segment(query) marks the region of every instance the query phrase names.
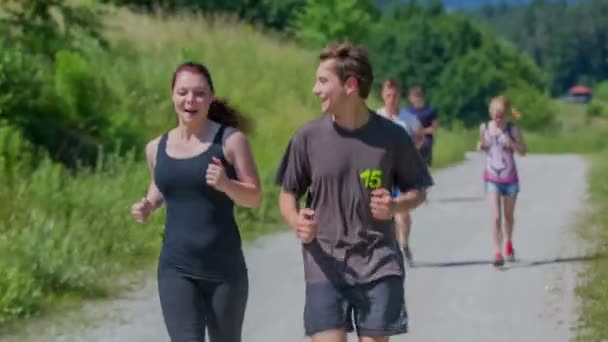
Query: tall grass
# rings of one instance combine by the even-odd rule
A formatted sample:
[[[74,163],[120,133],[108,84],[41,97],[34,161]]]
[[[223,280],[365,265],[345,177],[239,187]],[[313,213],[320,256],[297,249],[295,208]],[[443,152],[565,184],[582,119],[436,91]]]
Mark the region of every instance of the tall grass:
[[[471,151],[475,149],[478,136],[477,132],[474,130],[455,127],[449,130],[447,129],[439,129],[435,137],[435,144],[433,154],[433,168],[441,168],[460,161],[463,160],[464,152]]]
[[[547,132],[528,132],[526,138],[531,150],[535,152],[554,153],[578,153],[588,155],[591,165],[587,178],[589,196],[581,226],[581,231],[591,245],[590,255],[597,256],[585,266],[583,282],[576,289],[577,295],[583,300],[579,317],[580,327],[577,331],[580,341],[608,341],[608,285],[608,201],[608,128],[608,120],[600,117],[591,117],[587,115],[587,104],[574,104],[561,101],[555,101],[556,113],[559,125],[557,129]]]
[[[0,189],[0,200],[3,204],[0,210],[0,293],[0,325],[15,317],[30,317],[57,298],[68,295],[89,296],[103,295],[110,276],[140,262],[155,252],[159,243],[158,217],[154,219],[150,227],[136,227],[129,216],[129,205],[126,199],[137,198],[140,192],[133,184],[144,182],[148,176],[147,172],[131,154],[124,157],[109,154],[95,170],[82,169],[76,178],[67,170],[43,155],[28,159],[24,154],[34,155],[33,151],[18,143],[21,138],[11,134],[11,130],[4,128],[0,132],[0,137],[12,136],[13,144],[19,147],[19,155],[4,152],[0,172],[0,182],[5,185]],[[31,163],[36,163],[36,168],[31,168]]]
[[[601,118],[589,118],[586,114],[586,109],[587,105],[581,104],[570,103],[560,100],[554,100],[553,106],[556,110],[555,114],[557,121],[556,127],[551,127],[548,130],[536,132],[525,132],[525,139],[531,153],[595,153],[608,148],[608,120]]]
[[[608,292],[608,177],[608,149],[595,155],[591,160],[592,167],[588,177],[588,188],[590,196],[588,215],[584,221],[585,227],[584,231],[592,245],[593,252],[599,257],[589,263],[585,273],[584,283],[577,288],[577,293],[583,301],[581,319],[582,326],[578,333],[582,341],[604,341],[608,340]]]

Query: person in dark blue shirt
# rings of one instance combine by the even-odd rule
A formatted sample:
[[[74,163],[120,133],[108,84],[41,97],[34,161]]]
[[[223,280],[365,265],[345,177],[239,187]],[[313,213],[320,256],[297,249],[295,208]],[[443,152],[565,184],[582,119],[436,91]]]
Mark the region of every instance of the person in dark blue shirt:
[[[426,103],[423,89],[419,86],[413,86],[409,88],[408,97],[410,105],[407,110],[410,113],[416,116],[423,128],[424,136],[424,140],[420,149],[421,155],[429,168],[432,166],[434,137],[438,128],[439,124],[437,113],[434,107]]]

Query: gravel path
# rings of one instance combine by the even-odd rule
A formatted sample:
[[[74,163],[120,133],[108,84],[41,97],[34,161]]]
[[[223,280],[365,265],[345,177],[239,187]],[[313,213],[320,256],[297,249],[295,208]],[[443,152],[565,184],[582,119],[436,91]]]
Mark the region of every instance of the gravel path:
[[[431,192],[429,202],[413,214],[412,247],[418,267],[407,270],[406,294],[410,319],[410,334],[397,337],[391,341],[490,341],[494,342],[509,341],[571,341],[574,335],[570,329],[576,322],[577,306],[574,290],[577,284],[577,270],[584,258],[582,246],[576,235],[575,220],[584,203],[586,163],[581,157],[566,155],[555,156],[533,155],[518,159],[522,182],[522,191],[516,211],[516,229],[514,243],[519,260],[500,271],[491,266],[492,254],[490,220],[480,178],[483,159],[482,155],[471,153],[465,162],[434,173],[436,185]],[[301,323],[304,291],[300,248],[291,233],[281,233],[258,240],[246,248],[250,272],[250,297],[244,331],[244,342],[293,341],[306,341]],[[43,324],[34,323],[28,333],[0,338],[4,341],[168,342],[159,306],[154,275],[150,275],[138,289],[112,301],[88,304],[83,310]]]

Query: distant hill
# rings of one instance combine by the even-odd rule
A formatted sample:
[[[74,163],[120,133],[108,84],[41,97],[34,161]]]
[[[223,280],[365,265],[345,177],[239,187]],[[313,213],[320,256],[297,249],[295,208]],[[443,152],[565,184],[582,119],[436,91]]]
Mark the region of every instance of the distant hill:
[[[523,5],[532,3],[535,0],[444,0],[444,4],[445,8],[449,10],[458,9],[475,9],[485,5],[496,5],[505,4],[510,6]],[[566,0],[567,3],[575,3],[583,0]],[[552,2],[556,2],[561,0],[552,0]]]

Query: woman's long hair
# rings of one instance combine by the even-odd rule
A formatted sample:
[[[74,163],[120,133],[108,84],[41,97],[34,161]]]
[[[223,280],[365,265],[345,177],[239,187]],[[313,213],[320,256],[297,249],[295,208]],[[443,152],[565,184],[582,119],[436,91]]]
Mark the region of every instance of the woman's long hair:
[[[228,104],[227,98],[217,98],[210,105],[207,118],[220,124],[235,128],[245,133],[250,133],[253,129],[253,122],[235,108]],[[209,70],[203,64],[192,62],[186,62],[177,67],[174,73],[172,83],[172,90],[173,90],[177,76],[180,72],[185,71],[196,73],[204,77],[207,81],[212,92],[215,93],[213,82]]]

